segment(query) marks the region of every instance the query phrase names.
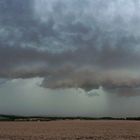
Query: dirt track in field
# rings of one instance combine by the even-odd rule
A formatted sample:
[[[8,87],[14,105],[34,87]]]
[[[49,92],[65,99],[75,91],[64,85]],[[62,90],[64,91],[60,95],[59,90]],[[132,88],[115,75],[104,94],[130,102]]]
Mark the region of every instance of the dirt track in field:
[[[75,120],[73,121],[69,120],[67,121],[60,121],[40,122],[0,122],[0,140],[140,140],[140,122],[136,121],[85,121]]]

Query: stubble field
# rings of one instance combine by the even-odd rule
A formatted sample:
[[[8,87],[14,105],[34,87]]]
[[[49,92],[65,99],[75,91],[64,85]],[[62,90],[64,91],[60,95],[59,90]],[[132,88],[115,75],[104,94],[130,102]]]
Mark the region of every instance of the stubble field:
[[[140,140],[140,122],[136,121],[82,121],[78,120],[70,121],[72,120],[69,120],[65,121],[60,121],[40,122],[0,122],[0,140]]]

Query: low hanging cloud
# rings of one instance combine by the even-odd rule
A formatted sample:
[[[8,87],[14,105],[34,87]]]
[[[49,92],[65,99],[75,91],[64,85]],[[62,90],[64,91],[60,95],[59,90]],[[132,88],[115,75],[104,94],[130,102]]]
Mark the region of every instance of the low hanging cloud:
[[[0,57],[2,61],[1,64],[0,77],[5,78],[24,78],[41,77],[45,78],[41,85],[43,87],[54,89],[63,88],[81,88],[87,91],[89,91],[93,89],[97,89],[101,86],[106,90],[114,91],[118,91],[126,89],[134,89],[140,87],[140,77],[139,72],[135,68],[139,67],[138,62],[132,65],[126,62],[123,59],[128,59],[135,62],[134,57],[136,60],[139,55],[135,52],[129,52],[129,56],[133,56],[133,60],[127,56],[122,59],[120,58],[118,56],[118,60],[114,61],[113,60],[114,64],[108,64],[108,58],[104,63],[100,61],[102,54],[102,50],[96,50],[98,55],[96,57],[96,61],[92,61],[93,57],[92,54],[88,53],[88,58],[87,60],[87,55],[84,51],[80,53],[83,57],[79,58],[79,54],[80,50],[72,52],[65,52],[58,54],[53,54],[46,51],[41,51],[33,49],[27,48],[17,49],[19,48],[8,48],[8,50],[4,47],[1,53]],[[115,53],[120,54],[116,51],[115,49]],[[81,63],[81,59],[83,59],[82,61]],[[130,68],[133,66],[134,68]]]
[[[116,0],[115,2],[112,0],[107,1],[99,0],[91,1],[93,0],[83,0],[79,1],[75,0],[39,0],[31,0],[23,2],[16,0],[2,0],[0,4],[0,62],[0,77],[7,79],[40,77],[45,78],[40,86],[53,89],[64,88],[80,88],[89,91],[101,87],[108,92],[127,94],[139,93],[140,81],[140,76],[139,72],[140,66],[139,62],[140,58],[140,34],[139,30],[140,20],[140,14],[137,12],[140,6],[140,2],[137,0]]]

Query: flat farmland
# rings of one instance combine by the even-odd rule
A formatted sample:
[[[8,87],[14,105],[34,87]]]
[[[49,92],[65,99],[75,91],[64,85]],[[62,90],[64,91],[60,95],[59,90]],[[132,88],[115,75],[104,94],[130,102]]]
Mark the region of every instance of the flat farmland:
[[[72,120],[67,120],[63,121],[59,121],[39,122],[0,122],[0,140],[140,140],[140,122],[138,121],[94,121],[76,120],[70,121]]]

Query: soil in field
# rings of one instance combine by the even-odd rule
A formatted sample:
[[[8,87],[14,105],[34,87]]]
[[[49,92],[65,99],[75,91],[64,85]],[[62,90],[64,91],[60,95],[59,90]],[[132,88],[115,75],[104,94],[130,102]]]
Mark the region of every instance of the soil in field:
[[[70,121],[72,120],[69,120],[65,121],[60,121],[40,122],[0,122],[0,140],[140,140],[140,122],[138,121],[84,121],[78,120]]]

